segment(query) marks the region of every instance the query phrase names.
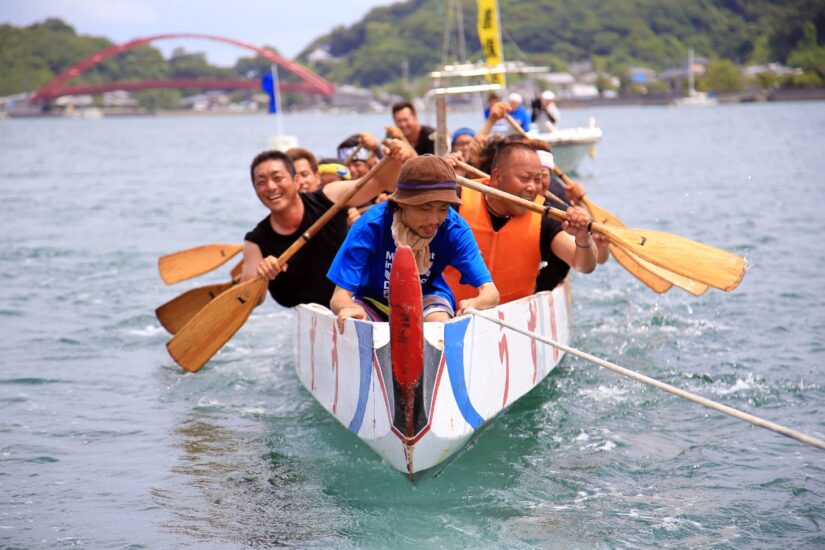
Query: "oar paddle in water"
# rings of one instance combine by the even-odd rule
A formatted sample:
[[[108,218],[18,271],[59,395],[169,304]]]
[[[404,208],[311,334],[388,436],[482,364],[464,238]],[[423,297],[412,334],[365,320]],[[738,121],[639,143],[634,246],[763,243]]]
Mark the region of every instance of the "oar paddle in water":
[[[703,294],[708,290],[708,285],[699,282],[666,270],[635,255],[631,252],[616,245],[611,244],[609,248],[616,261],[629,272],[656,292],[664,292],[674,285],[696,296]],[[626,226],[620,219],[605,209],[597,205],[585,195],[579,199],[588,210],[595,221],[612,227],[625,228]],[[567,175],[559,168],[555,166],[554,173],[561,178],[567,188],[574,184]]]
[[[175,335],[167,344],[167,349],[174,360],[184,369],[191,372],[199,370],[241,327],[261,300],[267,288],[268,280],[261,278],[256,278],[235,286],[223,292],[202,309],[184,326]],[[322,229],[373,176],[387,164],[391,157],[387,156],[377,164],[317,220],[283,253],[278,258],[278,263],[283,266],[303,247],[305,243]]]
[[[225,244],[208,244],[180,251],[160,257],[158,263],[158,267],[161,278],[167,284],[173,284],[206,273],[219,267],[243,250],[243,245]]]
[[[733,290],[741,281],[746,269],[745,261],[742,257],[715,247],[665,232],[644,229],[616,228],[592,221],[589,227],[606,237],[609,242],[664,269],[726,291]],[[556,208],[540,206],[533,202],[510,194],[463,177],[458,177],[458,183],[482,193],[488,194],[521,206],[532,211],[548,215],[560,221],[566,220],[566,213]]]

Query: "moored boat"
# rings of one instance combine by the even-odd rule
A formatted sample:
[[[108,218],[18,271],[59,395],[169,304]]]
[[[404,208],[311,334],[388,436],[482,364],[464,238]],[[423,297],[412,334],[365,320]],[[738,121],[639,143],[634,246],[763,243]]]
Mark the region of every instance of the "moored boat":
[[[405,343],[392,341],[390,323],[370,322],[348,319],[342,332],[338,331],[335,315],[325,307],[311,304],[297,306],[296,370],[301,382],[328,412],[399,471],[410,475],[436,466],[464,447],[475,431],[540,383],[562,359],[562,352],[476,316],[461,316],[446,322],[423,322],[423,352],[418,360],[409,361],[407,355],[393,354],[392,349]],[[566,344],[571,336],[570,282],[566,281],[551,292],[543,292],[502,305],[486,312],[524,328]],[[413,400],[406,399],[403,385],[404,369],[420,369]],[[393,365],[393,355],[397,363],[418,361],[421,365]]]
[[[580,127],[557,129],[553,132],[536,134],[536,137],[548,143],[553,151],[555,165],[565,172],[574,172],[588,152],[592,155],[597,143],[601,140],[603,133],[601,129],[595,125],[595,120],[591,118],[590,125],[586,127]]]

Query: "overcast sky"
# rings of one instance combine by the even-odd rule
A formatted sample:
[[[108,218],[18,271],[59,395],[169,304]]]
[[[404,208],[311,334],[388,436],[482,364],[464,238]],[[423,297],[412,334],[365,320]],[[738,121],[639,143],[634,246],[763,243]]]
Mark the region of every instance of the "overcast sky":
[[[373,7],[394,4],[392,0],[100,0],[0,0],[0,23],[26,26],[50,17],[59,17],[75,28],[78,33],[105,37],[116,43],[150,35],[180,32],[215,34],[248,42],[259,46],[272,45],[282,54],[291,59],[313,40],[338,25],[349,25],[358,21]],[[231,66],[239,56],[249,57],[251,53],[237,47],[207,40],[163,40],[152,44],[167,55],[176,47],[183,47],[190,52],[205,52],[209,61],[215,65]]]

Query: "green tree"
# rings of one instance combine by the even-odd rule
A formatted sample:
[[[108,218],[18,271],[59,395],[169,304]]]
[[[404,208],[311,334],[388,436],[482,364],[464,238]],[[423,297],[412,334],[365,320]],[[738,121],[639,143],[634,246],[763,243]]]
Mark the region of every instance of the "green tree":
[[[706,72],[703,78],[705,88],[718,92],[726,92],[739,90],[742,86],[741,72],[738,66],[730,60],[718,59],[709,61],[706,68]]]
[[[825,78],[825,46],[820,46],[817,41],[817,32],[816,28],[812,22],[806,22],[803,27],[803,35],[796,47],[788,56],[788,63],[793,66],[802,68],[806,72],[814,73],[818,75],[820,79]]]

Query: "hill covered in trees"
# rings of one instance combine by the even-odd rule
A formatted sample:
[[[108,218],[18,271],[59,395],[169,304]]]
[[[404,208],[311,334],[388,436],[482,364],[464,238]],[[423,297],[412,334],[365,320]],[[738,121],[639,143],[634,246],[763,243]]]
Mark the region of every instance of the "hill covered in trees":
[[[778,62],[804,68],[806,73],[794,81],[795,85],[825,86],[825,3],[821,0],[558,0],[499,0],[505,59],[550,66],[555,71],[565,70],[571,62],[588,61],[599,71],[625,76],[630,66],[642,66],[657,70],[680,65],[690,47],[729,73],[737,73],[736,65]],[[371,10],[358,24],[341,26],[311,42],[298,57],[331,82],[371,87],[384,86],[396,91],[401,89],[402,66],[407,67],[412,78],[420,77],[447,61],[466,61],[457,59],[456,17],[446,0],[410,0]],[[0,25],[0,96],[33,91],[82,58],[113,44],[108,38],[78,35],[70,25],[57,18],[25,27]],[[202,54],[177,50],[168,60],[152,45],[144,45],[110,58],[72,81],[76,84],[157,78],[196,77],[255,77],[267,72],[270,62],[256,57],[240,58],[233,68],[212,67]],[[467,59],[482,61],[476,28],[476,0],[460,0]],[[149,90],[135,93],[142,103],[160,107],[174,104],[181,94],[176,90]],[[451,51],[442,52],[446,30],[451,38]],[[326,61],[310,55],[320,50],[328,54]]]
[[[630,66],[639,65],[658,70],[683,63],[689,47],[693,47],[697,55],[716,60],[727,60],[738,65],[777,62],[801,65],[822,84],[825,73],[825,49],[820,44],[825,36],[825,2],[818,0],[593,0],[499,0],[505,59],[550,66],[555,71],[565,70],[568,63],[587,60],[600,70],[620,74]],[[333,59],[315,64],[315,70],[330,80],[367,86],[382,85],[401,77],[401,66],[406,63],[413,77],[425,74],[446,61],[456,61],[455,54],[445,56],[442,51],[446,25],[454,26],[456,18],[445,0],[410,0],[389,6],[373,9],[363,20],[349,27],[341,26],[312,42],[298,58],[307,62],[310,53],[320,48],[331,55]],[[482,59],[476,28],[477,9],[475,0],[461,0],[468,59],[477,61]],[[453,49],[458,40],[455,31],[451,29]]]

